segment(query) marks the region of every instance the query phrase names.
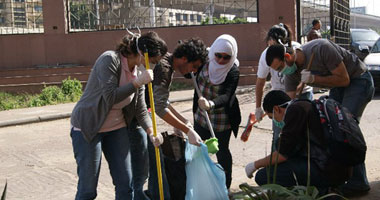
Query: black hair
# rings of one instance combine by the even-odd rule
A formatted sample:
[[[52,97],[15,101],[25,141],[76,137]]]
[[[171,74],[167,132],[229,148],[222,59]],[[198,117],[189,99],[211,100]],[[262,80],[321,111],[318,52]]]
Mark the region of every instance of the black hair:
[[[312,21],[312,25],[315,26],[316,24],[320,23],[320,20],[319,19],[315,19]]]
[[[284,61],[284,55],[285,53],[293,54],[294,52],[293,48],[289,47],[285,47],[284,49],[284,46],[280,44],[273,44],[275,45],[271,45],[267,50],[266,55],[266,62],[268,66],[271,66],[272,63],[275,58],[280,59],[278,60]],[[286,48],[286,52],[285,51]]]
[[[266,94],[263,101],[263,107],[264,111],[268,113],[272,113],[273,111],[273,107],[276,106],[282,105],[285,107],[289,104],[284,104],[291,101],[291,98],[284,92],[280,90],[273,90]]]
[[[292,46],[291,42],[292,38],[292,33],[288,25],[280,23],[280,24],[272,26],[268,32],[266,38],[266,42],[270,41],[268,40],[273,40],[280,44],[280,41],[283,45],[288,44],[289,48],[290,47]]]
[[[173,53],[174,58],[179,58],[186,57],[188,62],[193,62],[199,60],[201,61],[202,65],[206,63],[208,54],[206,47],[202,40],[198,38],[193,38],[186,40],[177,42],[179,43],[177,47],[175,49]]]
[[[164,40],[160,38],[156,32],[150,31],[149,32],[142,34],[140,38],[138,40],[138,49],[143,52],[148,51],[148,56],[150,57],[163,56],[166,54],[167,50],[167,46]],[[128,34],[123,37],[121,42],[117,45],[116,50],[116,52],[120,53],[124,56],[126,57],[131,54],[135,55],[139,53],[138,52],[136,44],[137,44],[136,40],[137,38],[132,36]]]

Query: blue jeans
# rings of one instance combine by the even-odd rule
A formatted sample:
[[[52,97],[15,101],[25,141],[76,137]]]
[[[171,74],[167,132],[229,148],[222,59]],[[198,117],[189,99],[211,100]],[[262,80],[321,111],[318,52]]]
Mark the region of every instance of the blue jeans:
[[[276,181],[275,183],[285,187],[289,187],[297,185],[301,185],[306,186],[307,182],[308,163],[306,158],[292,158],[282,163],[278,164],[277,168]],[[322,174],[318,168],[314,163],[315,162],[310,162],[310,185],[317,187],[321,192],[321,189],[325,189],[329,187],[327,178],[324,176]],[[267,171],[269,167],[259,169],[255,176],[255,180],[258,185],[268,184],[268,180]],[[270,166],[269,179],[270,183],[273,183],[274,171],[274,165]]]
[[[149,173],[148,188],[148,192],[152,200],[160,199],[159,190],[159,189],[156,160],[155,148],[153,144],[148,139],[149,164]],[[164,199],[166,200],[170,200],[170,195],[169,186],[167,178],[165,171],[164,159],[164,155],[162,153],[161,148],[159,148],[160,152],[161,167],[162,177],[163,187]]]
[[[148,179],[149,161],[147,145],[147,135],[145,131],[140,127],[132,127],[134,128],[128,129],[128,133],[130,140],[131,157],[132,171],[133,176],[132,181],[133,190],[134,194],[134,199],[139,200],[149,200],[149,198],[144,194],[143,187],[147,179]]]
[[[346,87],[331,88],[330,93],[330,97],[339,102],[351,112],[359,121],[367,104],[372,100],[374,93],[374,85],[373,80],[371,74],[367,71],[359,77],[350,80],[350,85]],[[354,167],[353,171],[353,175],[351,179],[346,183],[347,187],[354,188],[361,190],[361,189],[365,190],[369,188],[368,180],[366,174],[366,170],[364,162]]]
[[[109,168],[112,179],[115,186],[115,199],[123,199],[133,200],[133,194],[131,176],[131,170],[129,138],[125,127],[117,130],[102,133],[98,133],[96,137],[89,143],[83,138],[82,132],[71,129],[71,135],[74,154],[77,164],[77,173],[79,178],[77,187],[76,200],[89,199],[95,199],[97,195],[97,186],[101,163],[102,151],[109,165]]]

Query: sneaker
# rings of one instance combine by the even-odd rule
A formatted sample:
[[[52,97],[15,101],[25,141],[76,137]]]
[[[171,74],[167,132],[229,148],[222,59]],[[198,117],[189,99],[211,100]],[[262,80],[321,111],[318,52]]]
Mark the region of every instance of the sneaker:
[[[361,188],[349,186],[346,184],[338,188],[344,197],[352,198],[350,197],[357,197],[365,195],[370,191],[370,187],[369,186],[365,186]]]

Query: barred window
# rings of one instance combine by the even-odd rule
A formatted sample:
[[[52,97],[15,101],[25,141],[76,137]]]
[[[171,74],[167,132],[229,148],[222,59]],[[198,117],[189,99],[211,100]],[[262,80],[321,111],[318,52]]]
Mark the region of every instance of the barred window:
[[[39,33],[44,33],[43,23],[43,19],[42,0],[27,0],[29,1],[21,0],[3,0],[0,4],[0,34],[16,34]]]
[[[180,13],[176,13],[176,20],[179,21],[181,20],[181,14]]]

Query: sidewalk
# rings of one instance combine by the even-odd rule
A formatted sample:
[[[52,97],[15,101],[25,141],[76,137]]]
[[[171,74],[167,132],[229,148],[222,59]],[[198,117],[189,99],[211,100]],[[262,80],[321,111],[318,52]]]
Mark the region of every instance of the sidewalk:
[[[0,127],[11,126],[23,124],[39,122],[60,119],[64,118],[68,118],[71,116],[71,112],[74,107],[76,103],[67,103],[65,104],[51,105],[40,107],[26,108],[9,110],[5,111],[0,111]],[[180,91],[176,91],[172,92],[171,91],[169,100],[172,102],[190,101],[193,98],[194,90],[184,90]],[[249,92],[253,90],[254,86],[243,86],[237,88],[236,94],[240,94]]]

